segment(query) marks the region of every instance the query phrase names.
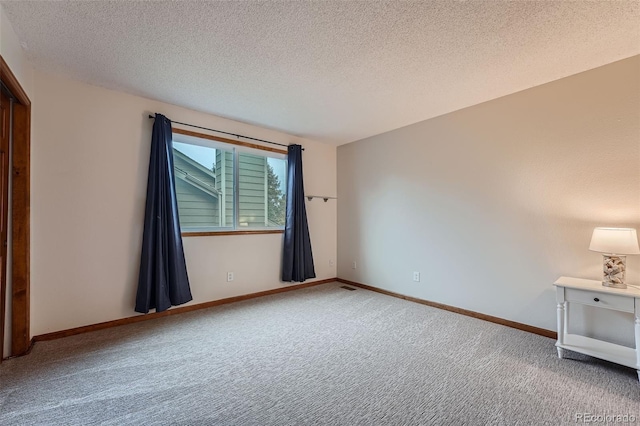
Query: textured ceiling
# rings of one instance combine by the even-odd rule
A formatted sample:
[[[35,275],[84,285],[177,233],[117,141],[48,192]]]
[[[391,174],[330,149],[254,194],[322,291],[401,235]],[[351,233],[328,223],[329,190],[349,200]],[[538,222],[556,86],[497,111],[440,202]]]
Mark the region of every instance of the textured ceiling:
[[[340,144],[364,138],[626,58],[640,53],[640,1],[509,1],[354,2],[336,1],[310,2],[127,2],[59,2],[1,2],[29,58],[37,69],[63,74],[82,81],[330,143]]]

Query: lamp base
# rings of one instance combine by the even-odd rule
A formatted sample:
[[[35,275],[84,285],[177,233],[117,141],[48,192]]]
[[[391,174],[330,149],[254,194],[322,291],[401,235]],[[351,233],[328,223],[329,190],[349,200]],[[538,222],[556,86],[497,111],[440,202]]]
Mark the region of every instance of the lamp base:
[[[606,282],[607,281],[602,281],[602,285],[608,287],[622,289],[626,289],[627,287],[628,286],[624,283],[619,284]]]
[[[624,281],[625,280],[626,264],[626,256],[605,254],[603,256],[603,278],[602,285],[609,287],[623,289],[628,288]]]

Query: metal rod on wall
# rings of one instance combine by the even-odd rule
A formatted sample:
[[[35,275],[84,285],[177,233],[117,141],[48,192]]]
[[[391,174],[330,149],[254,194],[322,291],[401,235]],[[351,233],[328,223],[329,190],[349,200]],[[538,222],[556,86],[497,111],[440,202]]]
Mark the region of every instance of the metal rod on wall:
[[[325,203],[330,199],[337,199],[337,197],[328,196],[314,195],[305,195],[306,198],[310,201],[314,198],[319,198],[323,199]]]
[[[191,127],[210,131],[224,134],[232,136],[239,138],[242,138],[261,142],[280,146],[287,147],[290,145],[277,143],[269,141],[251,137],[241,135],[227,132],[209,128],[204,127],[191,124],[169,120],[173,123]],[[154,119],[155,117],[149,114],[149,119]],[[301,149],[304,150],[304,148]]]

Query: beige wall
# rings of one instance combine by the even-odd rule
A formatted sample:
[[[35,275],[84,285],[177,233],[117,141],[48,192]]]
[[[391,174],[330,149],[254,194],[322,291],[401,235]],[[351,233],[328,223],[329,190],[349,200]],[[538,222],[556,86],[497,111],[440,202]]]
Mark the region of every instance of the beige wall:
[[[404,294],[476,311],[555,331],[556,307],[553,283],[561,275],[600,279],[601,255],[587,250],[594,226],[628,226],[640,228],[640,57],[635,57],[357,142],[338,147],[338,256],[338,276]],[[628,281],[640,283],[640,256],[629,256]],[[412,271],[421,272],[421,282],[412,282]],[[350,266],[357,261],[357,270]]]
[[[77,82],[36,71],[34,80],[38,97],[33,106],[32,175],[31,331],[33,335],[132,316],[137,282],[152,121],[147,118],[148,113],[159,112],[175,120],[284,143],[301,143],[304,147],[304,179],[307,193],[335,195],[336,191],[336,148],[323,144],[146,99]],[[282,235],[190,237],[184,239],[186,259],[195,303],[283,287],[279,279]],[[329,267],[329,260],[336,260],[336,203],[307,202],[317,279],[336,277],[335,266]],[[227,270],[236,273],[234,282],[226,283]]]
[[[28,96],[32,97],[33,70],[22,48],[10,22],[7,17],[2,5],[0,5],[0,53],[24,89]]]

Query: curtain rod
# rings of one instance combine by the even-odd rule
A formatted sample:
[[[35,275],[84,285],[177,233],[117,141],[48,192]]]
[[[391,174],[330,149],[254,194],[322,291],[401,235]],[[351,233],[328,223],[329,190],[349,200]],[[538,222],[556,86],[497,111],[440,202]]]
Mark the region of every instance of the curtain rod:
[[[251,137],[241,135],[222,131],[214,129],[199,126],[191,124],[180,122],[169,120],[173,123],[191,127],[210,131],[224,134],[237,137],[238,138],[242,138],[261,142],[280,146],[287,147],[290,145],[277,143],[269,141]],[[149,114],[149,119],[154,119],[155,117]],[[301,149],[304,150],[304,148]]]

